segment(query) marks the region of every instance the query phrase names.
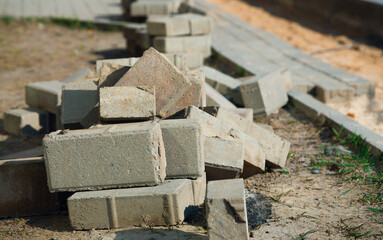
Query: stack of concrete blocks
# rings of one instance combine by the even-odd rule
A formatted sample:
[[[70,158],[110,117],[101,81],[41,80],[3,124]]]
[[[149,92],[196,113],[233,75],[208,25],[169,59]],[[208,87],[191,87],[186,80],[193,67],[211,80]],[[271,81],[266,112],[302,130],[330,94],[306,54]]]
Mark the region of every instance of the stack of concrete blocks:
[[[269,115],[275,112],[286,104],[288,100],[287,92],[293,88],[291,77],[289,70],[283,69],[279,69],[264,75],[246,77],[239,80],[231,77],[225,74],[207,66],[203,66],[197,69],[204,70],[206,77],[206,81],[207,105],[218,105],[227,108],[244,107],[248,109],[252,109],[255,116],[264,114]]]
[[[142,51],[147,49],[152,46],[161,52],[179,68],[186,68],[194,69],[203,65],[203,59],[211,55],[211,38],[210,34],[213,28],[213,23],[212,19],[206,16],[190,13],[180,14],[167,16],[153,15],[148,17],[146,24],[134,23],[127,24],[124,28],[124,34],[127,44],[128,53],[134,57],[142,55]]]
[[[150,16],[146,22],[148,35],[152,37],[153,46],[162,53],[201,53],[205,59],[211,55],[211,34],[213,27],[213,22],[210,17],[191,13],[186,13],[169,16]]]

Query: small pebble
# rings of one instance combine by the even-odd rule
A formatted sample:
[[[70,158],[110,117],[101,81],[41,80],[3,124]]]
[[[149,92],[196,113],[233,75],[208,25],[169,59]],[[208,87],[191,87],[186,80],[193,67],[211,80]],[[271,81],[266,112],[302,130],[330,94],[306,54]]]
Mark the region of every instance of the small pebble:
[[[320,174],[320,170],[318,169],[314,169],[314,171],[313,169],[311,173],[314,174]]]

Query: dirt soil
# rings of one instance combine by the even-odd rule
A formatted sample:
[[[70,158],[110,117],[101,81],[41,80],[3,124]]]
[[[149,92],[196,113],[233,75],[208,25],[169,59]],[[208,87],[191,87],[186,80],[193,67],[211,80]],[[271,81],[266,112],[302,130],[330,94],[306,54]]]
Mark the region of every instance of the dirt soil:
[[[363,43],[362,38],[356,33],[351,33],[347,32],[347,36],[343,34],[343,29],[335,29],[324,21],[306,16],[302,16],[292,9],[284,8],[265,0],[207,0],[245,21],[250,23],[277,36],[306,53],[311,55],[327,63],[353,73],[373,82],[376,84],[375,99],[371,100],[364,97],[357,97],[352,103],[336,104],[329,105],[345,114],[350,113],[356,121],[376,132],[383,136],[383,49],[369,45]]]
[[[318,167],[314,175],[312,166],[313,159],[320,157],[324,146],[334,145],[334,142],[328,130],[315,127],[292,109],[281,109],[278,114],[255,120],[259,122],[270,124],[277,134],[289,140],[292,144],[289,158],[285,169],[258,175],[246,180],[246,189],[260,192],[272,199],[272,213],[266,223],[253,232],[254,239],[292,239],[304,236],[308,239],[350,239],[352,231],[369,234],[363,239],[379,239],[378,234],[383,231],[383,214],[369,210],[382,206],[361,200],[366,192],[370,191],[368,185],[358,184],[357,180],[344,181],[342,177],[336,174],[337,168]],[[26,23],[13,22],[8,25],[0,21],[0,102],[0,116],[5,111],[12,108],[24,107],[24,85],[30,82],[44,81],[63,78],[84,67],[92,67],[96,59],[124,57],[124,40],[121,33],[70,29],[50,24]],[[74,231],[70,226],[68,216],[64,212],[56,216],[29,217],[0,220],[0,239],[208,239],[203,230],[194,226],[181,226],[170,231],[166,229],[133,228],[113,230]],[[5,134],[0,124],[0,156],[16,151],[28,149],[41,144],[41,138],[26,138],[12,137]]]

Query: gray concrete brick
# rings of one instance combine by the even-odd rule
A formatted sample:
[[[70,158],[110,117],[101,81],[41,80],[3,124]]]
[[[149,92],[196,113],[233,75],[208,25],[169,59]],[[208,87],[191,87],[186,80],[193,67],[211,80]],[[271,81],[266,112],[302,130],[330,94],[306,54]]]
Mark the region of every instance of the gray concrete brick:
[[[238,178],[243,171],[244,159],[244,153],[245,149],[244,144],[237,141],[231,140],[226,140],[218,138],[206,137],[204,143],[204,149],[205,165],[208,181],[215,180]]]
[[[199,68],[199,69],[204,71],[206,76],[206,82],[210,85],[216,90],[223,95],[228,94],[230,90],[233,90],[239,87],[241,83],[242,82],[229,76],[208,66],[203,66]]]
[[[243,100],[245,107],[254,109],[254,114],[265,114],[269,115],[283,106],[287,103],[288,99],[286,89],[285,89],[282,75],[280,71],[275,71],[268,74],[255,77],[244,82],[240,85]]]
[[[153,48],[148,49],[136,64],[117,82],[115,86],[141,86],[143,85],[155,87],[156,105],[156,115],[163,117],[169,116],[191,104],[190,102],[180,101],[184,95],[191,88],[192,84],[190,80],[176,67],[165,57]]]
[[[189,22],[187,19],[183,18],[175,17],[178,15],[170,16],[162,16],[156,15],[158,16],[151,16],[146,20],[148,34],[154,36],[178,36],[187,35],[191,33]]]
[[[185,69],[186,67],[192,69],[197,68],[203,65],[203,57],[202,53],[198,52],[191,52],[189,53],[165,53],[164,55],[176,66],[181,69]]]
[[[154,0],[139,0],[141,1],[136,1],[131,4],[130,7],[130,16],[135,17],[139,17],[153,15],[168,15],[171,13],[175,13],[177,12],[179,7],[179,3],[175,1],[171,0],[162,0],[158,1]]]
[[[194,121],[185,119],[176,119],[174,120],[164,120],[160,122],[165,149],[167,165],[166,174],[166,178],[194,178],[201,177],[204,172],[204,146],[201,126],[198,121]]]
[[[111,59],[107,59],[97,60],[96,63],[96,73],[99,74],[100,74],[101,68],[104,62],[105,63],[115,64],[117,65],[126,66],[130,67],[134,65],[139,59],[140,58],[131,57],[133,58],[125,58]]]
[[[94,83],[94,81],[84,81],[86,82],[81,82],[67,83],[62,86],[62,96],[61,117],[61,121],[63,125],[70,124],[76,124],[81,122],[86,116],[94,107],[98,102],[98,95],[97,84]]]
[[[60,81],[63,83],[73,82],[77,82],[85,80],[88,75],[92,73],[92,71],[88,68],[84,68],[73,74],[67,77]]]
[[[154,38],[153,43],[153,47],[159,51],[163,53],[172,53],[187,52],[185,53],[192,52],[201,52],[205,58],[209,57],[211,54],[211,35],[200,35],[198,36],[186,36],[168,37],[158,36]]]
[[[230,108],[229,110],[233,112],[250,121],[253,122],[254,118],[254,113],[252,108]]]
[[[45,82],[39,82],[27,84],[25,90],[25,96],[26,102],[30,107],[44,110],[54,114],[56,114],[56,106],[61,105],[61,93],[62,83],[58,81],[47,81]]]
[[[183,95],[179,101],[184,102],[182,103],[187,103],[190,105],[198,106],[198,107],[203,105],[204,103],[204,96],[203,94],[204,92],[205,76],[203,72],[198,70],[192,70],[190,71],[184,71],[185,76],[190,80],[191,84],[191,86],[187,92]],[[180,108],[177,109],[181,110]]]
[[[191,13],[186,13],[184,14],[180,14],[176,15],[176,18],[182,18],[188,20],[190,28],[190,34],[193,35],[198,35],[207,34],[211,33],[214,27],[213,19],[209,17],[209,16]]]
[[[279,167],[283,168],[285,164],[290,147],[290,143],[286,140],[272,133],[268,130],[257,124],[242,117],[237,114],[233,113],[230,109],[220,108],[216,108],[215,112],[211,111],[209,112],[213,115],[223,123],[234,129],[236,129],[243,132],[257,140],[262,147],[263,151],[265,152],[266,162],[269,167]]]
[[[194,180],[191,180],[193,193],[194,201],[194,205],[198,205],[198,206],[203,204],[205,200],[206,194],[206,189],[207,183],[206,172],[204,172],[202,177],[199,177]]]
[[[223,139],[236,140],[244,144],[245,146],[245,155],[243,173],[244,177],[248,177],[260,172],[264,171],[265,167],[265,154],[261,146],[256,139],[242,132],[235,129],[229,125],[224,124],[223,122],[210,114],[203,111],[193,106],[189,106],[188,108],[172,117],[180,118],[184,118],[199,121],[202,127],[202,132],[205,137],[218,137]]]
[[[165,153],[163,145],[161,130],[159,124],[155,122],[143,122],[137,123],[111,125],[83,130],[70,130],[58,131],[45,136],[43,140],[44,154],[48,179],[48,185],[51,192],[64,191],[92,190],[136,186],[143,186],[156,185],[162,182],[165,177],[166,165]]]
[[[15,109],[9,110],[4,113],[4,130],[8,133],[18,136],[19,135],[35,135],[44,134],[48,133],[50,128],[49,117],[49,113],[38,109],[30,108],[25,108],[21,109]]]
[[[249,236],[247,220],[247,214],[245,198],[245,192],[243,179],[232,179],[230,180],[208,181],[206,203],[207,223],[209,238],[210,240],[233,239],[249,239]]]
[[[220,106],[232,109],[234,109],[237,107],[212,87],[208,84],[205,84],[206,98],[206,105],[209,106]]]
[[[175,225],[182,223],[185,217],[185,209],[189,206],[194,205],[193,191],[191,181],[186,179],[179,179],[177,180],[169,180],[160,185],[153,187],[148,187],[124,189],[118,189],[75,193],[68,200],[69,217],[73,228],[81,230],[97,228],[98,229],[115,228],[131,226]]]
[[[44,161],[42,157],[28,157],[30,158],[7,159],[0,161],[0,217],[14,217],[55,213],[59,211],[58,195],[50,193],[48,189]]]
[[[154,119],[156,111],[155,98],[155,91],[154,87],[150,86],[136,87],[126,86],[128,87],[109,87],[99,88],[100,95],[99,99],[100,103],[100,116],[101,120],[106,121],[117,121],[126,120],[133,121]]]
[[[208,34],[212,32],[213,26],[213,22],[210,17],[197,14],[189,13],[179,14],[171,16],[150,16],[147,21],[147,27],[149,35],[158,36],[172,36],[193,35],[197,35]]]

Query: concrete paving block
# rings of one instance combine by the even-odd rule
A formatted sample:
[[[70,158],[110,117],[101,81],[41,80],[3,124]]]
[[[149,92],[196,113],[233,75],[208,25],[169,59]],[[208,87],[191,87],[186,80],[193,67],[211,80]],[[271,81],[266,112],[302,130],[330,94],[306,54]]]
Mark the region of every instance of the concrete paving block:
[[[48,179],[48,185],[51,192],[64,191],[97,190],[99,189],[116,188],[138,186],[147,186],[160,184],[165,179],[166,163],[165,154],[160,126],[157,122],[142,122],[137,123],[109,125],[83,130],[70,130],[58,131],[45,136],[43,140],[44,154]]]
[[[184,13],[171,16],[150,16],[147,21],[147,27],[149,35],[158,36],[171,36],[194,35],[199,35],[208,34],[212,32],[213,26],[213,22],[210,17],[197,14],[189,13]]]
[[[175,180],[168,180],[159,186],[137,188],[105,190],[101,191],[81,192],[76,193],[68,199],[68,204],[69,216],[72,227],[79,230],[86,229],[98,229],[115,228],[131,226],[177,225],[184,221],[186,208],[194,205],[193,191],[191,181],[187,179],[179,179]]]
[[[58,212],[59,208],[58,195],[54,193],[50,193],[48,189],[44,161],[42,157],[31,157],[29,158],[25,158],[2,160],[0,162],[0,217],[15,217],[46,214]]]
[[[98,95],[97,84],[93,81],[84,81],[86,82],[67,83],[62,86],[62,96],[61,117],[61,121],[63,125],[70,124],[76,124],[81,122],[86,116],[94,107],[98,102]]]
[[[104,63],[106,63],[124,66],[131,67],[139,60],[139,58],[133,57],[131,58],[127,58],[109,59],[97,60],[96,63],[96,73],[99,74],[101,73],[101,68]]]
[[[108,87],[100,88],[99,92],[100,92],[99,100],[100,102],[100,116],[101,120],[106,121],[120,121],[127,120],[131,121],[144,120],[149,120],[154,118],[156,113],[155,96],[155,91],[154,87],[150,86],[136,87],[126,86],[128,87]]]
[[[206,82],[210,85],[221,94],[223,95],[228,94],[230,90],[233,90],[239,87],[241,83],[242,82],[229,76],[208,66],[203,66],[199,68],[197,68],[204,71],[206,76]]]
[[[208,84],[205,84],[206,98],[206,105],[209,106],[220,106],[232,109],[235,109],[236,107],[236,106],[222,95],[216,90]]]
[[[192,69],[197,68],[203,65],[203,57],[202,53],[198,52],[191,52],[189,53],[166,53],[164,54],[174,65],[183,70],[184,69],[188,68]]]
[[[178,1],[168,0],[141,0],[133,2],[130,6],[130,16],[135,17],[143,17],[153,15],[169,15],[169,14],[178,12],[178,7],[179,9],[180,4]]]
[[[193,180],[191,180],[193,192],[194,201],[194,205],[196,205],[198,206],[203,204],[205,200],[206,195],[206,191],[207,181],[206,172],[204,172],[202,177],[199,177]]]
[[[147,26],[147,31],[149,35],[156,36],[178,36],[187,35],[191,33],[189,22],[188,20],[184,18],[180,18],[169,16],[162,16],[156,15],[158,16],[149,16],[146,22]]]
[[[19,135],[37,135],[44,134],[48,133],[50,128],[49,117],[49,113],[38,109],[30,108],[25,108],[21,109],[15,109],[9,110],[4,113],[4,130],[8,133],[18,136]]]
[[[30,107],[44,110],[54,114],[56,114],[56,106],[61,105],[61,94],[62,82],[56,81],[47,81],[45,82],[39,82],[27,84],[25,90],[25,94],[26,102]]]
[[[275,71],[268,74],[258,76],[248,80],[242,83],[240,87],[245,107],[254,109],[254,114],[264,114],[268,115],[274,112],[287,103],[288,99],[286,89],[284,86],[283,78],[280,71]]]
[[[189,105],[193,105],[199,107],[203,105],[204,103],[204,96],[203,94],[204,92],[205,76],[203,72],[198,70],[193,70],[191,71],[184,71],[185,76],[190,80],[191,84],[191,86],[189,90],[183,95],[179,101],[181,103],[185,103],[180,105],[182,106]]]
[[[163,117],[166,117],[173,114],[182,109],[190,105],[190,102],[179,101],[190,88],[191,88],[192,84],[190,80],[176,67],[164,56],[158,52],[153,48],[148,49],[136,64],[117,82],[115,86],[155,86],[156,106],[156,115]]]
[[[164,120],[160,122],[165,149],[167,165],[166,176],[168,179],[175,178],[194,178],[201,177],[204,172],[204,146],[201,126],[199,122],[185,119],[175,119],[173,120]]]
[[[208,34],[212,32],[214,26],[213,21],[209,16],[192,13],[186,13],[184,14],[180,14],[176,15],[177,20],[178,19],[180,18],[188,20],[189,24],[190,34],[193,35],[199,35]]]
[[[243,174],[246,178],[257,173],[263,172],[265,168],[265,154],[261,146],[256,139],[242,132],[232,128],[230,125],[225,124],[220,120],[210,114],[203,111],[194,106],[190,106],[183,111],[171,117],[178,118],[184,118],[199,121],[202,127],[202,132],[205,137],[218,137],[224,139],[235,140],[240,142],[245,145],[245,150],[244,167]]]
[[[249,236],[247,220],[247,214],[245,198],[245,192],[243,179],[233,179],[227,180],[212,181],[208,182],[206,202],[207,223],[209,238],[210,240],[233,239],[249,239]]]
[[[215,180],[227,179],[238,178],[243,171],[244,159],[244,153],[245,149],[244,144],[237,141],[231,140],[226,140],[218,138],[206,137],[204,143],[204,149],[205,165],[207,176],[208,181]]]
[[[230,109],[220,108],[210,109],[208,112],[227,125],[234,129],[236,129],[245,133],[258,141],[262,148],[265,153],[266,161],[267,166],[272,167],[278,167],[283,168],[285,164],[290,147],[290,143],[286,140],[274,134],[265,128],[234,113]]]
[[[201,52],[205,59],[211,55],[211,35],[199,35],[197,36],[186,36],[168,37],[158,36],[154,38],[153,43],[153,47],[159,51],[163,53],[172,53],[187,52],[185,53],[194,52]]]
[[[250,121],[253,122],[254,118],[254,113],[252,108],[230,108],[229,110],[233,112]]]
[[[62,83],[77,82],[85,80],[88,75],[92,73],[92,72],[89,68],[85,68],[73,74],[62,80],[61,81]]]

